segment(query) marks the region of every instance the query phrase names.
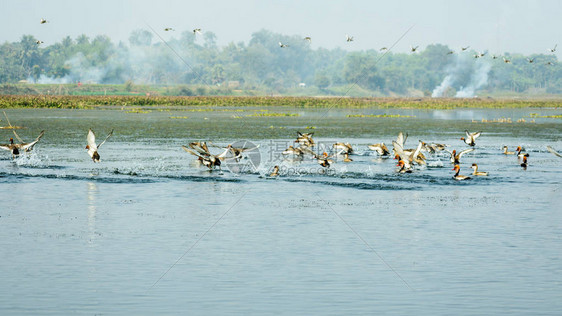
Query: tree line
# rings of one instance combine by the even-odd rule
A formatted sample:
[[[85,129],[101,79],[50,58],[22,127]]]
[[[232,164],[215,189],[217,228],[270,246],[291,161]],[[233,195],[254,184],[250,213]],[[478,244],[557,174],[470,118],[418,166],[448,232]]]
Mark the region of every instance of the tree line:
[[[374,95],[407,95],[413,90],[430,95],[440,86],[440,96],[453,96],[471,84],[475,90],[526,92],[532,90],[555,94],[562,93],[562,69],[555,55],[547,52],[529,55],[502,53],[500,58],[493,59],[491,53],[478,57],[475,51],[449,53],[452,49],[442,44],[432,44],[420,51],[406,53],[382,52],[378,50],[350,51],[340,48],[331,49],[319,48],[313,49],[310,42],[297,35],[288,36],[264,30],[253,33],[249,42],[230,43],[219,48],[215,34],[211,32],[159,32],[158,36],[147,30],[138,29],[131,33],[128,42],[113,43],[108,36],[101,35],[91,38],[83,34],[74,39],[67,37],[54,44],[42,43],[32,35],[24,35],[19,42],[6,42],[0,45],[0,83],[15,83],[25,80],[32,83],[78,83],[121,84],[127,82],[143,84],[189,84],[230,87],[234,89],[264,89],[272,93],[282,94],[288,90],[300,87],[315,88],[326,94],[341,94],[341,87],[357,86]],[[280,42],[288,47],[281,47]]]

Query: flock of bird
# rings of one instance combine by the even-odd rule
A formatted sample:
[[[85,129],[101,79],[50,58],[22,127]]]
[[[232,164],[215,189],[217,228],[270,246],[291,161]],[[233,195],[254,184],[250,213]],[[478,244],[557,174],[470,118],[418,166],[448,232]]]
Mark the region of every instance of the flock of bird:
[[[501,57],[503,58],[504,63],[511,63],[511,59],[508,57],[504,57],[496,55],[492,54],[491,58],[495,60]],[[477,52],[472,56],[476,59],[485,57],[487,55],[487,51],[483,52]],[[202,34],[202,28],[196,28],[192,30],[194,35],[198,35]],[[286,43],[279,41],[278,44],[280,48],[287,48],[291,46]],[[345,37],[348,43],[354,41],[354,37],[346,34]],[[413,53],[417,52],[419,46],[410,46],[410,52]],[[557,44],[552,48],[548,48],[547,51],[551,53],[555,53],[557,49]],[[308,43],[312,43],[312,37],[307,36],[302,39]],[[171,27],[165,27],[163,30],[166,32],[175,31],[175,29]],[[385,52],[389,51],[388,47],[381,47],[378,51]],[[460,47],[461,52],[467,51],[471,46]],[[535,58],[527,58],[527,62],[531,64],[535,62]],[[50,22],[43,18],[42,18],[40,20],[40,24],[45,24]],[[456,53],[454,50],[449,50],[446,55],[452,55]],[[35,43],[39,45],[45,43],[38,39]],[[554,62],[549,61],[544,64],[549,65],[554,65]]]
[[[424,153],[433,155],[443,151],[447,152],[450,162],[453,164],[455,173],[452,178],[459,181],[471,179],[471,176],[460,175],[460,161],[462,156],[475,150],[476,140],[481,134],[481,132],[470,133],[469,131],[465,131],[466,136],[460,138],[469,148],[459,151],[455,150],[449,151],[446,144],[432,143],[427,143],[420,140],[415,148],[405,149],[405,143],[408,135],[401,132],[398,134],[397,139],[392,141],[392,153],[384,143],[380,143],[368,145],[368,149],[376,153],[383,158],[387,158],[394,157],[397,161],[398,159],[396,173],[412,173],[417,165],[421,166],[426,164],[427,157]],[[303,133],[297,132],[297,138],[295,141],[299,146],[289,146],[286,150],[282,152],[283,156],[292,160],[302,161],[306,156],[310,156],[314,160],[322,167],[328,168],[339,159],[336,158],[342,156],[345,164],[353,161],[349,156],[355,151],[350,143],[337,142],[332,145],[333,154],[329,155],[325,152],[321,155],[317,155],[314,151],[315,142],[312,137],[314,133]],[[529,154],[524,152],[524,149],[520,146],[517,147],[516,152],[508,152],[505,145],[503,154],[508,155],[517,155],[520,165],[523,169],[527,168]],[[479,171],[477,163],[472,163],[471,168],[473,169],[472,176],[488,176],[488,172]],[[279,166],[276,164],[270,174],[271,178],[279,175]],[[562,156],[549,146],[547,146],[548,151],[559,157]]]
[[[406,149],[405,145],[408,135],[400,132],[396,139],[392,141],[392,153],[384,143],[368,145],[368,149],[376,153],[382,158],[388,158],[393,157],[398,160],[396,173],[412,173],[416,165],[421,166],[426,165],[427,158],[425,153],[433,155],[443,151],[447,152],[451,163],[453,164],[455,173],[453,178],[458,181],[471,179],[471,177],[460,174],[461,157],[475,150],[476,140],[482,133],[465,131],[466,136],[460,138],[469,148],[459,151],[455,150],[449,151],[446,144],[432,143],[427,143],[420,140],[415,148]],[[342,142],[333,143],[331,150],[332,154],[324,152],[320,155],[316,154],[314,150],[316,144],[313,138],[313,133],[303,133],[297,132],[297,138],[294,142],[299,145],[290,146],[281,153],[284,158],[293,161],[302,161],[309,156],[322,167],[329,168],[341,157],[344,163],[349,163],[353,161],[349,156],[353,154],[354,150],[351,144]],[[211,143],[213,147],[222,148],[222,152],[218,154],[212,154],[206,141],[190,142],[187,146],[182,146],[183,150],[197,157],[197,162],[211,170],[221,167],[221,161],[230,160],[239,161],[245,157],[243,153],[252,151],[260,147],[236,147],[231,144],[225,147],[217,146]],[[24,153],[31,151],[44,135],[42,130],[35,140],[30,142],[24,142],[13,128],[13,133],[19,143],[14,142],[14,138],[10,138],[10,143],[0,145],[1,149],[10,151],[13,159]],[[113,134],[113,129],[101,143],[97,144],[95,134],[92,129],[89,129],[86,139],[87,144],[85,148],[93,163],[100,162],[101,158],[98,151],[101,147]],[[502,154],[507,155],[516,155],[523,169],[527,169],[529,156],[520,145],[515,152],[508,151],[508,147],[504,145]],[[470,166],[473,170],[472,176],[488,176],[488,172],[478,171],[478,164],[474,163]],[[279,177],[279,166],[275,165],[269,177]],[[547,145],[547,150],[562,159],[562,155]]]

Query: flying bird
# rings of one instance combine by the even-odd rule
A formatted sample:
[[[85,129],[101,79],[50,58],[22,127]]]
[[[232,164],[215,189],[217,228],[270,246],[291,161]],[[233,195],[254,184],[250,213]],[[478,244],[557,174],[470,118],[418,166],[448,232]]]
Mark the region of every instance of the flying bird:
[[[469,148],[464,150],[459,153],[456,152],[456,150],[454,150],[451,152],[447,150],[444,151],[447,151],[450,155],[450,159],[451,163],[455,164],[459,164],[460,162],[460,158],[466,153],[474,151],[474,148]]]
[[[176,31],[172,28],[168,27],[163,30],[165,31]]]
[[[499,57],[493,54],[491,55],[492,59],[496,59]]]
[[[311,37],[309,36],[306,37],[302,40],[305,40],[309,42],[310,44],[311,42]]]
[[[45,43],[43,41],[39,40],[37,40],[36,43],[38,45],[43,44],[41,43]]]
[[[549,61],[550,62],[548,62],[545,64],[551,66],[555,64],[553,63]]]
[[[348,42],[352,42],[354,39],[354,37],[352,36],[346,35],[346,41]]]
[[[464,51],[465,51],[469,48],[471,47],[469,46],[465,47],[461,47],[461,50]]]
[[[454,50],[450,50],[447,54],[448,55],[454,54],[455,53]]]
[[[44,24],[49,22],[45,19],[41,18],[40,20],[40,24]]]
[[[465,130],[466,137],[461,137],[460,140],[463,140],[467,145],[471,146],[475,146],[475,140],[481,135],[481,131],[477,132],[471,133],[467,130]]]
[[[297,133],[297,138],[294,143],[298,143],[302,146],[309,147],[313,147],[315,144],[314,139],[313,141],[312,136],[314,135],[313,131],[312,133],[300,133],[298,130]]]
[[[379,51],[386,51],[389,49],[386,47],[382,47],[382,49],[381,47]]]
[[[221,157],[222,157],[224,153],[219,155],[215,155],[209,154],[211,153],[207,151],[203,152],[197,152],[190,149],[185,146],[182,146],[182,149],[187,152],[197,157],[198,157],[198,161],[211,170],[218,166],[220,170],[221,162]]]
[[[98,150],[107,140],[113,133],[113,128],[111,131],[104,140],[103,142],[102,142],[98,145],[96,145],[95,136],[94,132],[90,128],[87,137],[87,146],[84,148],[88,150],[88,155],[92,158],[93,162],[100,162],[100,156],[98,152]]]
[[[281,48],[286,48],[290,46],[286,44],[284,44],[281,42],[278,43]]]
[[[201,34],[201,28],[197,28],[193,30],[193,34],[198,35],[196,34]]]
[[[414,46],[416,47],[410,46],[411,52],[416,52],[416,50],[417,50],[419,46]]]
[[[528,57],[527,60],[529,63],[533,63],[535,59],[536,58],[529,59]]]
[[[556,51],[557,45],[557,43],[554,47],[554,48],[549,49],[550,52],[554,53]]]
[[[324,152],[322,156],[318,156],[316,155],[315,154],[314,159],[317,159],[318,165],[319,163],[322,167],[329,168],[333,162],[333,160],[331,159],[334,155],[327,156],[329,155],[325,152]]]
[[[503,58],[504,63],[511,63],[511,60],[504,57]]]
[[[12,158],[14,158],[19,155],[20,155],[21,151],[28,152],[32,150],[34,145],[39,141],[44,134],[44,131],[41,131],[39,135],[33,142],[27,143],[23,142],[16,132],[15,133],[15,129],[13,132],[15,136],[21,143],[18,144],[14,143],[14,142],[13,138],[10,138],[10,143],[8,144],[2,144],[0,145],[0,149],[9,150],[12,154]]]

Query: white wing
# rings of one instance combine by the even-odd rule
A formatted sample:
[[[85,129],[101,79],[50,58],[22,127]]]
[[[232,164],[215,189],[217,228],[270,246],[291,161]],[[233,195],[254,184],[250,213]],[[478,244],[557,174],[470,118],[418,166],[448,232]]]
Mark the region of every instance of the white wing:
[[[481,135],[481,131],[478,132],[470,134],[472,135],[470,136],[472,136],[474,140],[480,136]]]
[[[402,147],[398,142],[394,141],[391,143],[393,143],[394,149],[396,152],[404,162],[408,163],[409,161],[409,156],[404,152]]]
[[[94,133],[90,128],[88,133],[87,140],[87,145],[88,145],[90,150],[95,151],[97,151],[97,146],[95,142],[95,135]]]
[[[12,147],[11,149],[10,145],[6,144],[0,144],[0,149],[9,150],[7,151],[12,151]]]
[[[114,130],[112,129],[111,131],[104,140],[104,141],[100,143],[97,147],[100,148],[107,140],[110,136],[112,136]]]
[[[474,148],[468,148],[470,149],[466,149],[462,151],[458,154],[458,158],[460,159],[464,154],[469,152],[474,151]]]
[[[206,158],[202,156],[198,153],[194,151],[193,151],[185,146],[182,146],[182,149],[191,154],[200,158]]]
[[[407,139],[408,135],[406,132],[405,136],[402,132],[400,132],[397,138],[396,142],[403,148]]]
[[[44,134],[44,131],[41,131],[41,132],[37,138],[33,142],[25,144],[22,144],[21,148],[27,151],[28,151],[32,150],[33,146],[39,141]],[[14,132],[15,134],[15,131]]]
[[[547,150],[558,157],[561,157],[562,159],[562,155],[555,151],[552,147],[548,146],[547,147],[546,146]]]
[[[223,148],[224,150],[225,151],[220,154],[216,155],[217,158],[222,159],[226,158],[227,154],[230,152],[230,148]]]
[[[423,142],[420,140],[418,145],[416,149],[412,154],[411,156],[411,160],[409,161],[415,161],[416,157],[418,157],[423,146]]]

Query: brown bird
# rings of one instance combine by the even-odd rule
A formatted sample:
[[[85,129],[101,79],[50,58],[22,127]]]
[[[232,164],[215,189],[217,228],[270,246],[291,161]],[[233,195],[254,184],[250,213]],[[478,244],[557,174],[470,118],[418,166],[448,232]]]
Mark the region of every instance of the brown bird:
[[[20,155],[22,151],[27,152],[31,151],[32,150],[34,146],[41,138],[44,134],[44,131],[41,131],[38,137],[32,142],[28,143],[24,143],[19,137],[15,131],[13,131],[16,138],[22,143],[14,143],[14,142],[13,138],[10,138],[10,143],[8,144],[2,144],[0,145],[0,149],[9,150],[12,154],[12,158],[14,158],[19,155]]]

